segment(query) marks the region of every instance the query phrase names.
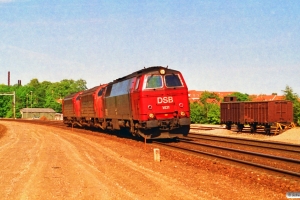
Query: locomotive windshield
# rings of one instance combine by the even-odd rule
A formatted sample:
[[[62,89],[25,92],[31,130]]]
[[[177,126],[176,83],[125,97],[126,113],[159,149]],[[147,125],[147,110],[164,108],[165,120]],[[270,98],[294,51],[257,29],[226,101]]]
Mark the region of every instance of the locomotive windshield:
[[[149,89],[158,88],[162,88],[163,86],[163,79],[165,83],[166,88],[167,87],[179,87],[183,86],[183,84],[178,74],[168,74],[164,75],[148,75],[145,80],[146,80],[144,87],[144,88]]]
[[[167,74],[169,75],[165,75],[165,80],[167,88],[168,87],[174,87],[183,86],[181,81],[178,75],[179,74]]]
[[[150,75],[152,76],[148,76],[147,79],[146,88],[161,88],[162,86],[162,79],[161,75]]]

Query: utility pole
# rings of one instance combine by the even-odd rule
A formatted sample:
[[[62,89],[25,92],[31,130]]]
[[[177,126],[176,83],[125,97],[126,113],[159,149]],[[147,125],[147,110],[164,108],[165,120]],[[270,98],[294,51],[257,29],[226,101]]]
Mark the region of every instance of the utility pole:
[[[15,96],[15,91],[13,91],[13,107],[14,119],[16,119],[16,104],[15,106],[16,102],[16,96],[15,98],[16,94]]]
[[[32,93],[34,92],[30,91],[31,95],[31,109],[32,107]]]

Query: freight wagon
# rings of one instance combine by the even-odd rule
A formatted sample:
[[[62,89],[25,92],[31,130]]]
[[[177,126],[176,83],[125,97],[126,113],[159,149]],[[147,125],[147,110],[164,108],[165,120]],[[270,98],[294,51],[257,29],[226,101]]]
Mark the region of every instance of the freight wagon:
[[[252,133],[256,132],[257,126],[264,126],[266,134],[269,134],[272,125],[279,123],[285,124],[289,124],[293,123],[293,105],[291,101],[281,100],[270,101],[248,102],[240,102],[236,101],[236,97],[226,97],[221,104],[221,124],[226,124],[226,128],[230,131],[233,124],[237,125],[238,131],[241,132],[245,125],[249,125]]]

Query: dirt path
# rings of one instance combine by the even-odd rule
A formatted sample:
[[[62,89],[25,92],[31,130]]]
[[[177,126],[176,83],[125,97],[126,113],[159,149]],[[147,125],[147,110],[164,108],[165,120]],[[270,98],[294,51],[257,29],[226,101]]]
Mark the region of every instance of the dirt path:
[[[142,199],[162,196],[164,197],[159,199],[192,199],[201,198],[195,194],[191,194],[187,188],[173,180],[166,177],[129,160],[109,149],[99,143],[71,133],[66,133],[60,129],[45,130],[45,127],[34,125],[28,125],[24,126],[20,129],[16,124],[4,122],[8,129],[8,133],[0,140],[1,172],[0,196],[5,199],[96,199]]]
[[[165,159],[161,162],[154,162],[152,149],[143,150],[141,144],[134,146],[137,142],[124,139],[117,139],[118,141],[98,136],[81,134],[56,128],[49,128],[44,126],[2,121],[0,123],[7,127],[7,131],[0,139],[0,161],[1,165],[0,174],[0,193],[1,199],[266,199],[276,199],[285,195],[275,195],[266,188],[256,188],[252,185],[248,187],[242,185],[241,181],[235,181],[225,176],[214,176],[212,172],[199,171],[188,164]],[[124,140],[123,144],[119,141]]]

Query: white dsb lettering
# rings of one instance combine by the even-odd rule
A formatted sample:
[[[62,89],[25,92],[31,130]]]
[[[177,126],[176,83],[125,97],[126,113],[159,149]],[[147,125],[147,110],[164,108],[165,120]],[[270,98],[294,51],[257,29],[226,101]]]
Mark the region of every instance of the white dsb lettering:
[[[157,102],[158,104],[167,103],[173,103],[173,97],[157,97]]]

